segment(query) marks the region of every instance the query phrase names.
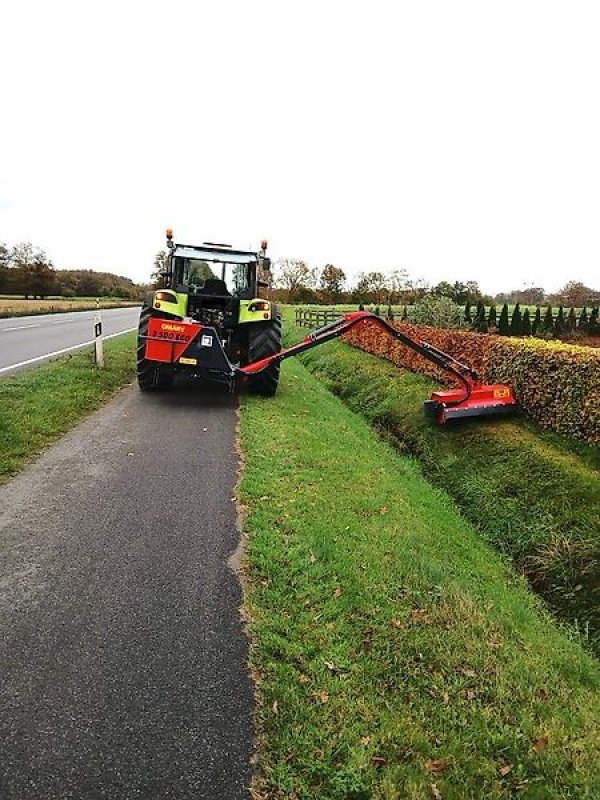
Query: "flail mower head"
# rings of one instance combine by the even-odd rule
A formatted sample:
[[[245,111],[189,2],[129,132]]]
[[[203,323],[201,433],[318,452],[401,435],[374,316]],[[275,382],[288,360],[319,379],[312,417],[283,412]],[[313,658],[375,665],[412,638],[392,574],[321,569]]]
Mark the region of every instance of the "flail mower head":
[[[424,409],[426,414],[442,424],[450,421],[478,417],[507,415],[513,413],[516,409],[517,403],[509,386],[502,384],[495,384],[485,385],[474,382],[470,384],[468,394],[462,389],[452,389],[433,392],[429,400],[424,402]]]

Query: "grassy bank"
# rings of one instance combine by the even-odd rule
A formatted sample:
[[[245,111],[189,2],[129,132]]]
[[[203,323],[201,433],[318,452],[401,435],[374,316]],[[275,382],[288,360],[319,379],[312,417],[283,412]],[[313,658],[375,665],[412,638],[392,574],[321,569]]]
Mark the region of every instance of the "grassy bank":
[[[251,659],[258,682],[258,761],[261,772],[254,786],[256,798],[512,798],[594,798],[600,795],[597,765],[600,754],[600,670],[597,663],[553,624],[524,582],[463,518],[447,495],[424,481],[417,463],[378,440],[362,417],[352,413],[296,360],[285,364],[280,394],[273,400],[248,397],[242,405],[241,434],[246,460],[241,492],[246,508],[248,590],[246,601],[253,641]]]
[[[395,444],[417,456],[428,478],[451,493],[465,515],[499,551],[507,552],[559,616],[578,625],[597,652],[600,646],[600,508],[600,450],[570,442],[521,419],[507,420],[479,420],[452,426],[438,427],[423,416],[422,403],[435,385],[427,377],[399,370],[391,364],[338,343],[305,355],[305,362],[352,408],[359,411],[384,434],[393,437]]]
[[[11,377],[0,379],[0,482],[6,481],[45,447],[76,424],[83,416],[103,403],[108,396],[133,379],[135,372],[135,334],[125,334],[104,343],[106,367],[101,370],[94,368],[91,348],[21,372]]]

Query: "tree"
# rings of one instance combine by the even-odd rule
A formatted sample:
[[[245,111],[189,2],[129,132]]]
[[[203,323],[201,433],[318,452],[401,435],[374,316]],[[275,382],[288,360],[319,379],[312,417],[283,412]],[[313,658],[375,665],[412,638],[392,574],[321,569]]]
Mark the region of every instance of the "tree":
[[[160,288],[164,286],[164,280],[161,276],[161,272],[167,271],[168,267],[168,253],[164,250],[160,250],[155,256],[153,266],[153,270],[150,278],[153,288]]]
[[[520,305],[518,302],[514,307],[513,311],[510,324],[510,336],[517,336],[521,335],[522,331],[522,313],[520,309]]]
[[[523,312],[521,332],[522,336],[531,336],[532,332],[532,329],[530,317],[529,308],[525,308],[525,311]]]
[[[471,308],[471,304],[468,300],[465,305],[464,312],[464,320],[469,326],[472,322]]]
[[[578,324],[578,329],[582,331],[587,331],[588,323],[589,321],[588,316],[587,309],[584,305],[580,314]]]
[[[386,299],[386,295],[389,295],[388,280],[384,274],[380,272],[375,271],[368,273],[360,273],[358,281],[353,292],[353,297],[357,300],[380,304]]]
[[[53,265],[43,257],[37,257],[32,266],[30,272],[30,283],[31,291],[34,297],[38,296],[42,299],[56,291],[56,280]]]
[[[600,326],[598,323],[598,321],[600,310],[597,306],[592,309],[588,325],[588,333],[593,336],[600,335]]]
[[[448,297],[454,300],[454,291],[453,287],[448,281],[443,281],[431,288],[431,293],[439,297],[443,296]]]
[[[576,329],[577,322],[576,317],[575,309],[571,306],[566,322],[566,329],[568,333],[573,333]]]
[[[342,269],[331,264],[327,264],[321,272],[319,280],[321,289],[330,297],[334,303],[338,300],[343,291],[343,287],[346,279],[346,275]]]
[[[428,325],[441,328],[459,328],[464,325],[461,307],[454,303],[450,298],[444,297],[435,297],[434,295],[428,294],[414,304],[413,313],[413,318],[416,323]]]
[[[509,335],[510,331],[508,305],[505,303],[502,308],[499,319],[498,331],[500,335]]]
[[[300,288],[313,288],[315,284],[315,270],[310,268],[304,260],[292,258],[281,258],[275,264],[275,284],[287,290],[289,299],[293,301]]]
[[[496,307],[493,303],[490,308],[488,319],[488,328],[497,328],[497,312]]]
[[[552,306],[548,304],[546,311],[543,322],[542,328],[543,334],[554,334],[554,319],[553,315]]]
[[[6,244],[0,242],[0,292],[5,293],[9,291],[10,277],[10,252]]]
[[[540,331],[542,326],[541,317],[541,310],[539,304],[536,308],[534,319],[532,325],[532,335],[537,335]]]
[[[389,291],[387,279],[383,272],[376,271],[368,273],[367,277],[370,285],[371,291],[375,298],[375,302],[379,304],[382,303]]]
[[[478,302],[475,316],[473,326],[476,331],[480,333],[488,333],[488,324],[486,318],[485,306],[480,299]]]
[[[541,287],[528,287],[522,290],[517,290],[510,293],[513,302],[519,302],[525,305],[537,305],[542,303],[545,298],[545,290]]]
[[[467,281],[465,285],[467,296],[467,301],[469,301],[473,304],[476,304],[481,298],[481,292],[477,281]]]
[[[556,319],[554,323],[554,331],[557,337],[564,333],[566,325],[565,320],[564,309],[562,305],[560,305]]]
[[[12,278],[12,282],[16,293],[23,294],[26,299],[31,295],[37,295],[35,271],[40,272],[41,265],[46,263],[46,257],[44,252],[38,248],[36,249],[30,242],[23,242],[13,246],[10,256],[11,267],[14,271]]]
[[[388,302],[393,304],[399,301],[407,286],[409,281],[408,273],[405,269],[400,268],[391,272],[388,278],[388,283],[389,293]]]
[[[452,298],[456,304],[462,304],[466,303],[468,297],[468,293],[467,288],[464,283],[457,281],[453,284],[452,289],[453,293]]]
[[[572,280],[568,282],[558,293],[565,304],[574,307],[580,307],[586,305],[593,305],[598,300],[599,292],[594,290],[580,282]]]

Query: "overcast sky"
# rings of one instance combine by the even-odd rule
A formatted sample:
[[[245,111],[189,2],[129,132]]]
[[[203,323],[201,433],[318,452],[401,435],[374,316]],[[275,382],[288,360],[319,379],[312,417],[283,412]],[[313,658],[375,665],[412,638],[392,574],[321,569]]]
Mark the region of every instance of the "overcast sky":
[[[332,261],[354,277],[359,271],[403,269],[428,281],[472,279],[491,292],[537,284],[553,291],[572,278],[600,288],[600,2],[422,0],[369,2],[232,0],[146,2],[103,0],[5,0],[0,6],[0,242],[30,241],[46,250],[58,268],[107,269],[143,282],[150,274],[154,254],[164,246],[164,227],[173,226],[176,240],[195,244],[207,239],[254,247],[267,236],[272,257],[301,257],[318,267]]]

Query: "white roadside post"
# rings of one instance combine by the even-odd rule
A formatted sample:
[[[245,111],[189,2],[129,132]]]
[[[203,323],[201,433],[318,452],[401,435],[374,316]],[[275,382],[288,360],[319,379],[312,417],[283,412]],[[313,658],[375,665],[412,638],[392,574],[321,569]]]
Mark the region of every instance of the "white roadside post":
[[[94,321],[95,349],[94,353],[95,355],[95,363],[97,367],[104,368],[103,340],[102,331],[102,319],[99,307],[99,299],[96,299],[96,311]]]

